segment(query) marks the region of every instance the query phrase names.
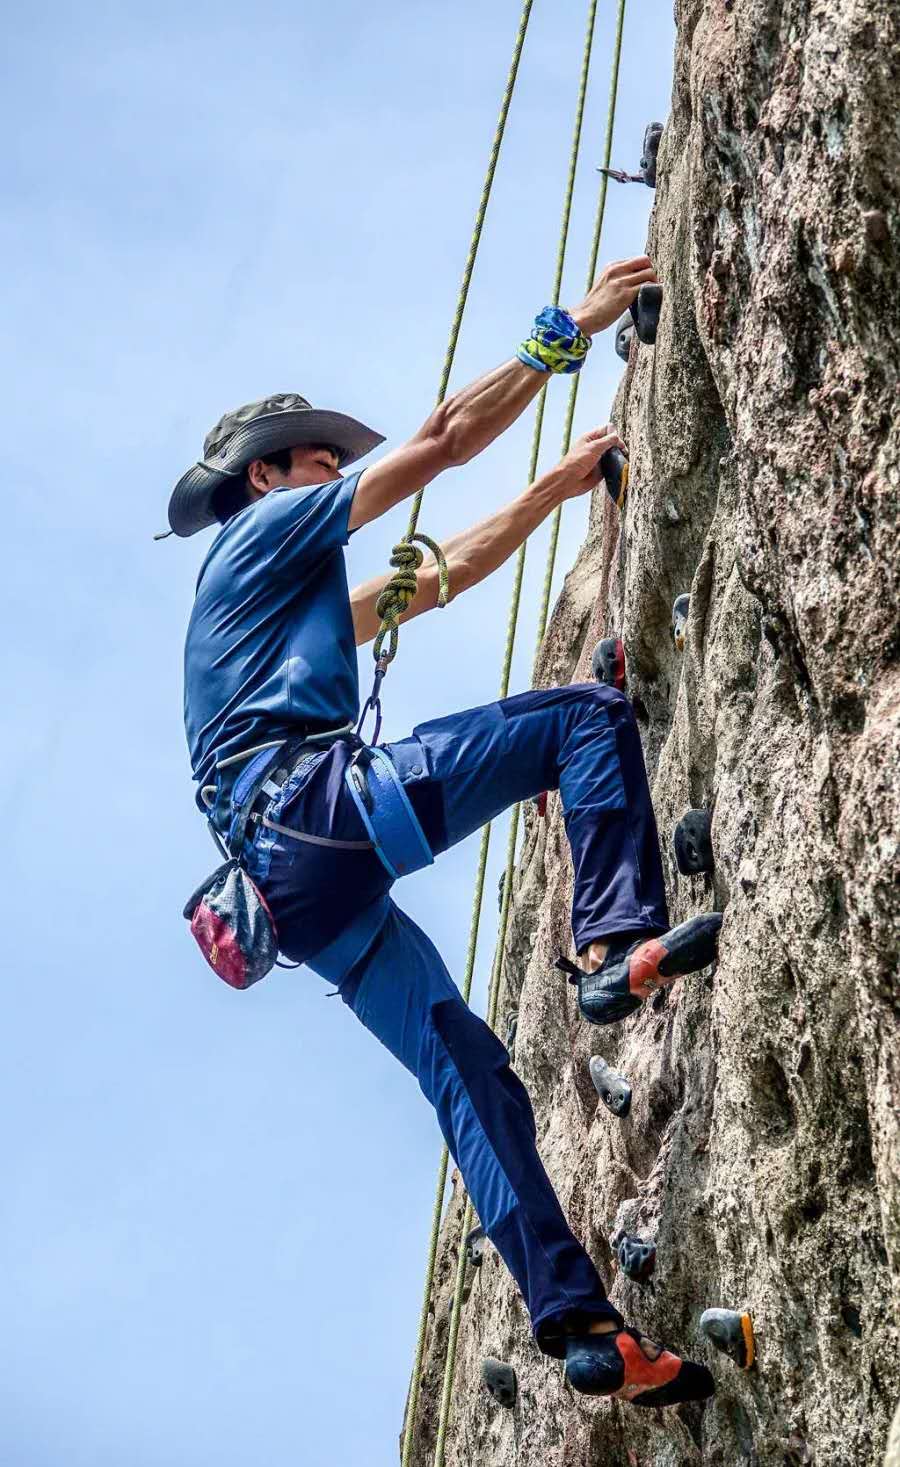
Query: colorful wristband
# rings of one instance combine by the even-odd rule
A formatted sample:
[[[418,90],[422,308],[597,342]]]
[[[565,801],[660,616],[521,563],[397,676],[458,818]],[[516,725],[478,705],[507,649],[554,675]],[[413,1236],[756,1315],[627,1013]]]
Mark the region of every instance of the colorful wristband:
[[[522,362],[541,372],[570,373],[580,370],[591,344],[590,339],[583,334],[577,324],[567,312],[555,306],[546,306],[536,318],[532,333],[520,346],[517,356]]]

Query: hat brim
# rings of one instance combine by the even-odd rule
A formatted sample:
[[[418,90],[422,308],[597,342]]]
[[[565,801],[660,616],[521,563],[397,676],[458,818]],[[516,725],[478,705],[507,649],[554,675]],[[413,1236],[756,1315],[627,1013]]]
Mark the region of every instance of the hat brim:
[[[178,481],[171,495],[168,508],[169,525],[176,535],[187,537],[216,522],[211,506],[212,494],[220,484],[244,470],[254,459],[289,448],[313,444],[327,445],[337,449],[341,471],[385,441],[384,437],[352,417],[334,411],[312,408],[283,411],[258,417],[241,426],[233,435],[222,454],[194,464]]]

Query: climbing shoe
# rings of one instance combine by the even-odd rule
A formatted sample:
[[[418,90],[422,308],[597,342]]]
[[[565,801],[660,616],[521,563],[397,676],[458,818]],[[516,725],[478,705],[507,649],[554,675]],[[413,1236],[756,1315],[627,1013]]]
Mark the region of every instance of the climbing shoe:
[[[556,964],[558,969],[569,974],[569,981],[577,984],[579,1009],[585,1019],[594,1024],[611,1024],[622,1020],[639,1008],[641,1001],[679,976],[705,968],[715,960],[722,913],[711,913],[694,917],[665,933],[660,938],[640,939],[629,944],[612,944],[600,968],[590,974],[566,958],[560,957]]]
[[[614,1116],[621,1119],[626,1118],[630,1112],[632,1097],[632,1087],[624,1076],[613,1070],[601,1056],[593,1056],[588,1064],[592,1081],[601,1100]]]
[[[750,1369],[755,1359],[755,1339],[750,1313],[721,1308],[712,1308],[704,1311],[700,1319],[700,1329],[717,1349],[727,1354],[743,1369]]]
[[[653,122],[647,125],[644,136],[642,156],[639,165],[642,178],[647,187],[655,188],[657,177],[657,159],[659,147],[663,131],[663,123]]]
[[[685,643],[686,630],[690,601],[690,596],[687,592],[677,597],[673,605],[672,616],[672,630],[675,646],[678,651],[683,651]]]
[[[629,310],[617,323],[615,334],[615,349],[618,356],[627,363],[629,359],[631,343],[634,333],[634,322]]]
[[[713,871],[714,859],[711,837],[711,816],[709,811],[702,809],[693,809],[686,812],[676,826],[673,835],[673,843],[678,870],[683,875],[692,875]]]
[[[653,345],[656,339],[663,297],[663,287],[653,283],[646,283],[640,286],[637,297],[630,307],[630,311],[633,318],[638,339],[644,344]]]
[[[539,818],[546,818],[548,792],[543,790],[533,801]]]
[[[656,1244],[648,1243],[635,1236],[624,1234],[619,1239],[616,1251],[619,1264],[626,1277],[635,1282],[644,1283],[653,1275],[656,1263]]]
[[[493,1357],[486,1357],[482,1364],[482,1380],[494,1399],[502,1406],[513,1407],[517,1397],[517,1379],[515,1370],[512,1366]]]
[[[616,1333],[573,1335],[566,1340],[566,1379],[574,1389],[585,1394],[616,1397],[642,1407],[660,1407],[709,1398],[716,1390],[712,1375],[706,1367],[681,1358],[651,1341],[636,1330],[626,1328]]]
[[[624,505],[629,476],[629,462],[626,454],[617,447],[611,447],[604,452],[599,461],[599,468],[608,492],[616,507],[621,509]]]
[[[598,642],[592,655],[591,668],[594,679],[599,683],[606,684],[621,690],[625,687],[625,668],[624,645],[620,638],[606,638]]]

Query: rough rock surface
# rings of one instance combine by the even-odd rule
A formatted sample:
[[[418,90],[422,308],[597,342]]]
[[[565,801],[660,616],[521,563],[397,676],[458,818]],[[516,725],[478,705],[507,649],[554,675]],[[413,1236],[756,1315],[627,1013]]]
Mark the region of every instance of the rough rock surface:
[[[708,1405],[657,1413],[576,1397],[533,1345],[519,1296],[490,1245],[464,1308],[447,1460],[451,1467],[620,1467],[757,1464],[879,1467],[900,1390],[896,1317],[900,1294],[900,1032],[897,985],[900,680],[898,625],[898,458],[900,59],[898,13],[877,0],[680,0],[673,103],[662,145],[650,245],[666,294],[656,351],[633,344],[614,415],[631,448],[632,484],[623,517],[598,493],[588,538],[567,580],[544,645],[542,683],[585,677],[596,637],[621,633],[668,867],[672,920],[715,908],[727,912],[717,970],[681,981],[618,1028],[593,1030],[578,1019],[573,990],[552,968],[556,952],[569,950],[570,867],[556,797],[544,822],[528,811],[506,952],[501,1015],[518,1006],[515,1063],[535,1102],[541,1150],[569,1216],[629,1320],[711,1364],[718,1394]],[[458,1183],[444,1225],[413,1462],[431,1463],[461,1209]],[[696,1322],[707,1305],[749,1307],[757,1330],[758,1366],[743,1374],[701,1340]],[[679,878],[669,836],[689,806],[712,807],[716,871],[711,877]],[[657,1274],[643,1287],[616,1276],[609,1238],[620,1225],[658,1243]],[[617,1122],[598,1101],[587,1066],[599,1052],[634,1084],[632,1115]],[[480,1360],[489,1353],[515,1364],[520,1396],[513,1411],[498,1409],[480,1383]],[[692,594],[686,650],[678,655],[668,632],[671,603],[684,590]]]

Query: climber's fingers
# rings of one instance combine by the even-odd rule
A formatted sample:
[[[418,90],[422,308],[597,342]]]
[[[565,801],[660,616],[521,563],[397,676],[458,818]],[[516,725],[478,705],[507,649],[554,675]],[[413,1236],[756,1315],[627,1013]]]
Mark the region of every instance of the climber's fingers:
[[[571,312],[586,334],[591,335],[613,324],[621,313],[629,306],[641,284],[657,280],[649,256],[641,255],[605,265],[582,303]]]
[[[625,453],[625,444],[614,427],[608,424],[593,429],[579,437],[561,462],[559,468],[563,481],[564,498],[574,497],[595,487],[601,479],[600,461],[610,448],[617,448]]]

